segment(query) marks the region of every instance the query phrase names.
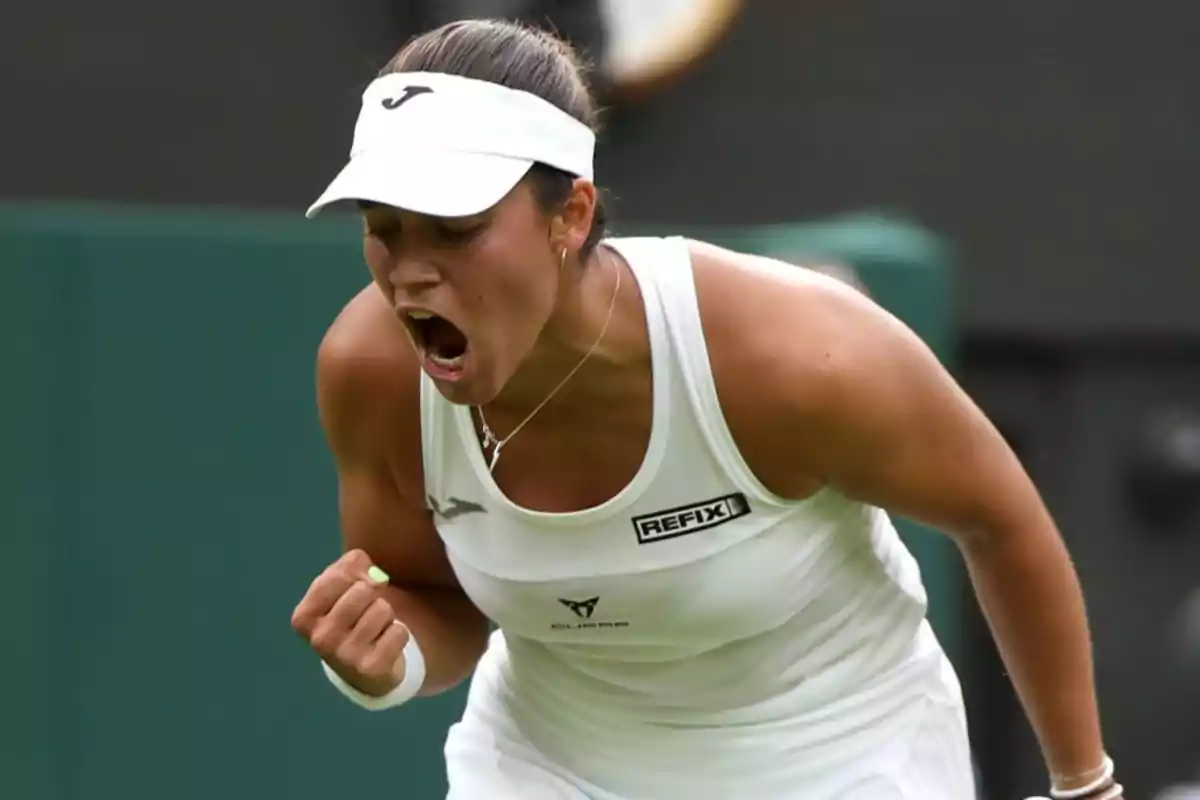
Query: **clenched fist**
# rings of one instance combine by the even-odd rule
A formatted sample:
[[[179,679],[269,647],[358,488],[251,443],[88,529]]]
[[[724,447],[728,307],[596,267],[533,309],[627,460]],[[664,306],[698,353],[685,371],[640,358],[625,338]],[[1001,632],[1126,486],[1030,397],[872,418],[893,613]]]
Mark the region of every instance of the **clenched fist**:
[[[360,549],[346,553],[317,577],[293,612],[292,625],[311,645],[321,658],[349,684],[365,694],[382,697],[398,686],[404,677],[405,663],[402,653],[410,635],[408,629],[397,621],[392,607],[380,591],[388,583],[388,576]]]

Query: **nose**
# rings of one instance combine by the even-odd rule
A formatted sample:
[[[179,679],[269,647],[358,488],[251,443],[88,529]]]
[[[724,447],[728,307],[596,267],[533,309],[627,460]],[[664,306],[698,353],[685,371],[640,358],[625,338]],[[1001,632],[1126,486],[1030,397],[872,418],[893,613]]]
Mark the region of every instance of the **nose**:
[[[397,297],[403,297],[415,301],[421,295],[432,290],[442,282],[441,270],[430,260],[417,257],[402,256],[393,261],[388,276],[388,280]]]

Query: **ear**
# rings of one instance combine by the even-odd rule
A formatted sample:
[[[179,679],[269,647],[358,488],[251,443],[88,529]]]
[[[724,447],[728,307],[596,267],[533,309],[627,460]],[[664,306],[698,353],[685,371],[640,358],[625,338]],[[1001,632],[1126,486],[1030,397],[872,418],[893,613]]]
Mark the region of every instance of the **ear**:
[[[569,196],[558,215],[553,219],[551,227],[551,242],[556,250],[565,248],[572,254],[577,253],[583,245],[591,228],[597,200],[597,190],[592,182],[582,179],[575,179]]]

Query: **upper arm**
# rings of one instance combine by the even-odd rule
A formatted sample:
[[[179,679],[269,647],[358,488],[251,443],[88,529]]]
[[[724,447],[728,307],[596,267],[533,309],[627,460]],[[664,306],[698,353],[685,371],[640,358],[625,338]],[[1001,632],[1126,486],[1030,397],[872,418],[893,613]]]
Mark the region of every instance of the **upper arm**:
[[[810,467],[845,495],[930,524],[958,538],[1020,530],[1045,518],[1045,509],[1028,476],[1006,441],[924,342],[905,325],[865,297],[833,288],[823,294],[829,310],[818,352],[804,351],[800,356],[808,363],[819,355],[822,360],[815,380],[807,380],[813,374],[803,366],[795,371],[789,391],[799,426],[812,443]]]
[[[858,300],[841,321],[841,342],[830,343],[829,367],[816,403],[799,411],[824,441],[814,464],[845,494],[922,521],[959,537],[1019,530],[1045,515],[1044,507],[1024,469],[1000,433],[915,333],[869,301]]]
[[[751,259],[732,295],[741,298],[736,315],[713,334],[739,343],[728,350],[728,365],[713,364],[721,398],[735,438],[750,445],[747,461],[767,486],[786,496],[805,496],[814,486],[827,485],[852,498],[924,522],[962,540],[982,532],[1011,531],[1048,519],[1035,488],[1004,439],[919,336],[861,292],[831,278],[788,266]]]
[[[420,430],[418,367],[407,351],[407,342],[394,342],[376,330],[386,319],[370,322],[369,304],[376,299],[366,293],[357,298],[328,331],[318,350],[316,372],[318,410],[327,443],[336,465],[342,542],[345,550],[362,549],[400,585],[458,587],[424,498]]]

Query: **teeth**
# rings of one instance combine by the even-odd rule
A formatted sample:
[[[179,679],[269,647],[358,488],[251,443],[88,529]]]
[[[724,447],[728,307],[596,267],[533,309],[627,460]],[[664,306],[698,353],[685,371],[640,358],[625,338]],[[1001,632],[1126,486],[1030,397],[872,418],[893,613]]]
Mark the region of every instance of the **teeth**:
[[[430,312],[421,310],[416,310],[408,312],[409,317],[416,320],[424,320],[433,318],[435,315]]]
[[[452,369],[461,366],[465,358],[465,354],[451,359],[441,357],[432,353],[428,356],[431,361],[439,366]]]

